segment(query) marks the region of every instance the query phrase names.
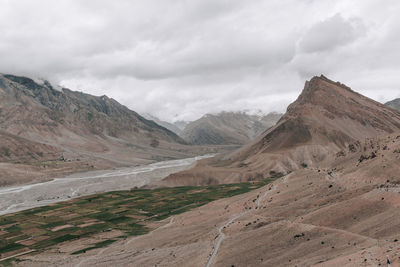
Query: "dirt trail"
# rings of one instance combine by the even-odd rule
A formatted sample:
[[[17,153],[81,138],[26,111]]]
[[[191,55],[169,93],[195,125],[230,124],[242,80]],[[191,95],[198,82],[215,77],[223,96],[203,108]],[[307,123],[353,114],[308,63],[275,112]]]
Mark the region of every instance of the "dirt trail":
[[[213,263],[218,253],[220,246],[225,238],[226,237],[223,231],[225,228],[238,219],[248,214],[253,212],[259,208],[263,199],[272,192],[276,190],[278,186],[279,185],[275,184],[267,190],[262,195],[258,197],[255,203],[256,204],[254,209],[252,209],[239,213],[236,214],[231,218],[224,224],[218,228],[218,237],[216,240],[215,246],[212,253],[205,266],[208,267],[212,266]],[[287,174],[289,175],[284,176],[280,181],[282,184],[287,182],[287,180],[291,174]]]
[[[249,210],[238,214],[237,214],[234,216],[228,221],[225,224],[218,228],[218,232],[219,234],[214,248],[213,252],[206,265],[206,267],[210,267],[218,253],[220,245],[225,238],[225,234],[223,233],[223,229],[227,227],[228,225],[232,223],[239,218],[249,213],[251,211]]]

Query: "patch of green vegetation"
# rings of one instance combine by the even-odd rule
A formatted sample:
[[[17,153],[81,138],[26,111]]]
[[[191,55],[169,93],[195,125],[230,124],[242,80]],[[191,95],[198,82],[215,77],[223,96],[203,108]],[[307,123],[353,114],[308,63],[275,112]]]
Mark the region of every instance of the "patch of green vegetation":
[[[41,227],[49,229],[59,226],[60,226],[64,224],[65,224],[65,222],[61,220],[59,221],[57,221],[51,222]]]
[[[0,226],[9,224],[14,223],[16,222],[7,217],[4,217],[0,219]]]
[[[52,242],[56,243],[60,243],[71,240],[79,238],[77,236],[69,234],[65,234],[67,235],[60,236],[53,239],[52,238]]]
[[[127,235],[132,236],[136,236],[145,234],[149,232],[149,229],[143,225],[135,223],[131,223],[130,225],[129,223],[129,231],[126,232]]]
[[[13,225],[7,228],[4,229],[8,232],[17,232],[21,230],[21,229],[22,228],[17,225]]]
[[[110,222],[116,224],[122,223],[128,221],[129,221],[132,219],[124,216],[117,216],[119,217],[115,217],[108,220]]]
[[[0,241],[0,258],[6,253],[25,248],[41,251],[57,244],[95,235],[107,231],[118,230],[122,232],[122,236],[144,235],[152,229],[146,227],[148,222],[162,220],[172,215],[179,214],[208,203],[215,200],[245,193],[270,183],[274,179],[266,179],[262,181],[222,185],[200,186],[185,186],[169,188],[145,189],[136,189],[110,192],[83,197],[64,202],[36,208],[7,215],[0,216],[0,225],[6,226]],[[73,254],[85,253],[86,251],[109,245],[119,239],[115,238],[97,243],[93,246],[74,252]],[[16,243],[23,240],[33,240],[32,244],[26,246]],[[54,229],[61,226],[60,230]]]
[[[85,253],[88,251],[95,249],[100,248],[107,246],[112,243],[113,243],[118,240],[111,239],[107,239],[109,240],[102,241],[95,244],[94,245],[94,246],[79,250],[72,253],[70,254],[75,255]]]
[[[21,211],[21,214],[28,215],[37,214],[42,212],[51,210],[53,209],[53,205],[47,205],[49,206],[44,206],[36,208],[25,210],[27,211]]]
[[[28,237],[29,239],[29,236],[25,234],[21,234],[17,236],[15,236],[12,238],[8,239],[9,242],[15,242],[27,239]]]
[[[0,249],[0,254],[1,254],[12,251],[24,248],[25,246],[22,245],[17,243],[11,243],[6,245],[1,248]]]

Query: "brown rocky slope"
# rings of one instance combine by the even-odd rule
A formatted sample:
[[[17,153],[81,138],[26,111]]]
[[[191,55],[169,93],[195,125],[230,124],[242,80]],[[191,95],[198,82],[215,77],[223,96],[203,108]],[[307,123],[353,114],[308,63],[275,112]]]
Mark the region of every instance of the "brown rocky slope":
[[[35,81],[30,78],[3,74],[0,78],[0,134],[3,140],[0,145],[0,184],[18,183],[20,178],[13,180],[12,169],[17,173],[22,169],[28,169],[28,174],[41,173],[38,178],[46,179],[50,176],[84,170],[109,168],[109,167],[133,165],[148,163],[164,159],[171,159],[191,156],[204,152],[186,145],[185,141],[169,130],[151,121],[145,119],[133,111],[106,96],[99,97],[54,86],[46,81]],[[52,175],[51,169],[55,170]]]
[[[204,161],[191,170],[172,175],[163,182],[168,185],[189,184],[224,183],[264,178],[263,177],[284,175],[305,166],[323,167],[329,166],[337,153],[355,141],[392,133],[400,129],[400,113],[380,103],[354,92],[348,87],[338,82],[334,82],[321,75],[306,82],[304,89],[298,99],[289,106],[285,115],[280,119],[276,125],[257,137],[254,141],[235,152],[223,158],[211,159]]]

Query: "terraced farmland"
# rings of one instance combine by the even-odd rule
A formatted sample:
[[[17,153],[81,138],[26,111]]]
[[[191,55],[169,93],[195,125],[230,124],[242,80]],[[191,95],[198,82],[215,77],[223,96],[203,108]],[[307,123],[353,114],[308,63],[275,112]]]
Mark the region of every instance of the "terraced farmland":
[[[181,213],[218,199],[244,193],[260,187],[272,181],[271,179],[267,179],[262,182],[207,186],[208,187],[192,187],[194,186],[153,189],[134,189],[127,191],[117,191],[87,196],[68,201],[23,211],[11,214],[0,216],[0,262],[4,264],[13,260],[18,255],[29,253],[37,253],[58,244],[88,237],[92,237],[101,233],[110,232],[119,233],[108,239],[104,239],[72,252],[70,254],[79,254],[94,249],[106,246],[122,238],[144,234],[152,230],[149,226],[151,222],[160,221],[172,215]]]

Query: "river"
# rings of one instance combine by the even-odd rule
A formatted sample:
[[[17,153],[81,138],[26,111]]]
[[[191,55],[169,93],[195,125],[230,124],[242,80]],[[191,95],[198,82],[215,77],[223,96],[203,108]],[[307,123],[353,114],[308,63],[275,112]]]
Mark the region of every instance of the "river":
[[[128,190],[134,187],[140,187],[153,182],[159,181],[170,174],[187,169],[193,165],[197,160],[214,156],[212,155],[206,155],[202,156],[175,160],[164,161],[136,167],[121,168],[112,170],[94,171],[74,174],[63,178],[56,178],[50,181],[40,183],[9,187],[0,187],[0,215],[6,214],[27,209],[46,205],[67,200],[81,196],[118,190]]]

